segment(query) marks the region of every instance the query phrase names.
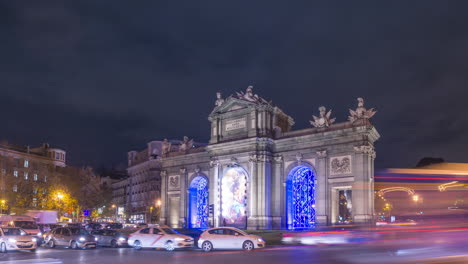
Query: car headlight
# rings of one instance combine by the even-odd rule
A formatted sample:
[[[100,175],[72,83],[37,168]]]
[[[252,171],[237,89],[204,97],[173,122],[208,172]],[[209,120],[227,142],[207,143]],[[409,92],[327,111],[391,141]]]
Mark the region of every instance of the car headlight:
[[[123,237],[120,237],[119,240],[120,241],[124,241],[127,240]]]
[[[38,231],[37,236],[41,236],[42,234],[43,233],[39,232]]]
[[[95,241],[98,241],[98,237],[95,237]]]
[[[37,239],[36,238],[32,238],[32,242],[37,242]]]
[[[79,241],[83,242],[87,240],[85,239],[87,238],[81,237],[80,236]]]
[[[265,241],[261,238],[256,239],[259,241],[257,242],[263,242]]]
[[[186,239],[182,238],[175,238],[175,241],[183,241]]]
[[[16,239],[10,238],[7,240],[11,243],[15,243],[18,241]]]

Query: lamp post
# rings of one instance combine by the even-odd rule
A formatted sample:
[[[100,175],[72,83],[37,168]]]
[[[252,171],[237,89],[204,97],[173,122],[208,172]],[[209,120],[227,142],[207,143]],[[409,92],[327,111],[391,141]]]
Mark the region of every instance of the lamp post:
[[[117,222],[117,208],[115,204],[111,204],[113,205],[111,206],[114,210],[114,222]]]
[[[3,214],[3,208],[4,208],[6,204],[6,200],[0,200],[0,214]]]
[[[159,225],[160,218],[161,204],[161,200],[158,199],[156,202],[156,221]]]
[[[60,193],[58,193],[57,196],[57,198],[59,202],[59,221],[60,221],[62,216],[61,213],[62,213],[61,206],[63,206],[62,200],[64,197],[64,195]]]

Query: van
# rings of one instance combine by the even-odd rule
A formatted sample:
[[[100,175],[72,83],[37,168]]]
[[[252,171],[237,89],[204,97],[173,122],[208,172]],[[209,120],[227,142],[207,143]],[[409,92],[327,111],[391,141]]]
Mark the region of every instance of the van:
[[[5,227],[14,227],[23,229],[26,232],[30,235],[39,237],[40,239],[42,235],[38,226],[33,218],[29,216],[17,215],[0,215],[0,226]]]

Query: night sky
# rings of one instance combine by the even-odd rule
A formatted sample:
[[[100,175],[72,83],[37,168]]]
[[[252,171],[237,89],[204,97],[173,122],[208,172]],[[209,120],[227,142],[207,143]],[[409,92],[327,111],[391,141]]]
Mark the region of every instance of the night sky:
[[[213,108],[217,90],[225,97],[254,84],[254,93],[269,100],[295,119],[294,130],[310,127],[309,121],[321,104],[331,109],[338,122],[347,120],[348,108],[356,108],[356,97],[364,97],[367,108],[374,107],[378,110],[372,121],[382,136],[376,145],[376,168],[413,167],[424,156],[441,157],[450,162],[467,162],[466,149],[468,142],[468,1],[368,1],[357,5],[357,1],[326,1],[319,3],[312,1],[201,1],[55,0],[0,0],[0,100],[1,122],[0,138],[19,145],[38,145],[44,141],[66,150],[70,165],[114,166],[126,163],[127,151],[144,149],[148,140],[181,139],[185,135],[199,142],[207,142],[209,137],[208,115]]]

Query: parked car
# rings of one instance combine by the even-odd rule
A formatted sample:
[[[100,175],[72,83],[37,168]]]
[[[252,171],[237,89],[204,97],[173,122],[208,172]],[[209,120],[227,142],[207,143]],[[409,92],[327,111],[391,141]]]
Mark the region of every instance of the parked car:
[[[97,239],[93,236],[88,233],[85,229],[70,227],[61,227],[53,230],[45,237],[45,242],[48,247],[53,248],[57,246],[62,246],[69,247],[73,249],[86,248],[96,248],[97,244]]]
[[[191,237],[183,235],[168,227],[146,227],[148,228],[143,228],[129,235],[128,244],[137,250],[144,248],[165,248],[168,252],[178,248],[190,248],[194,246],[193,240]]]
[[[85,227],[85,229],[89,231],[94,230],[98,230],[102,228],[101,224],[99,223],[88,223]]]
[[[200,235],[198,242],[198,247],[207,252],[216,249],[237,249],[252,250],[256,248],[264,248],[266,244],[264,240],[260,236],[250,235],[239,229],[231,227],[220,227],[218,228],[212,228],[205,231]]]
[[[0,227],[0,252],[5,253],[10,250],[28,250],[32,252],[36,251],[37,243],[37,239],[29,234],[25,231],[19,228],[9,227]]]
[[[117,247],[128,246],[128,241],[127,243],[128,238],[127,236],[115,230],[108,229],[105,229],[101,230],[95,230],[91,231],[91,235],[95,236],[98,240],[98,245],[103,246]]]
[[[178,232],[184,235],[186,235],[192,237],[194,240],[194,245],[197,246],[198,244],[198,240],[201,234],[203,233],[204,229],[198,229],[194,228],[184,229],[180,228],[182,229],[174,229]]]
[[[123,227],[124,226],[120,223],[109,223],[111,224],[107,224],[105,228],[108,229],[122,229]]]

